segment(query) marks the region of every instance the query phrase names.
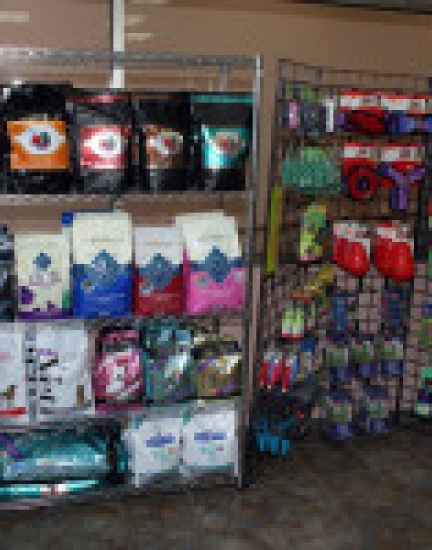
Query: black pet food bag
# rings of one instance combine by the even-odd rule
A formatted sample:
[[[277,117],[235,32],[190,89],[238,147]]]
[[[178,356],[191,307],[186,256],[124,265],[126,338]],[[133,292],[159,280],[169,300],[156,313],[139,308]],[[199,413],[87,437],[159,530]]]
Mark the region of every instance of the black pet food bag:
[[[75,178],[75,188],[78,193],[93,194],[120,194],[129,188],[131,177],[130,163],[132,126],[129,94],[123,91],[109,90],[81,90],[75,89],[70,100],[69,105],[72,113],[73,123],[73,162]]]
[[[189,96],[186,92],[137,92],[133,94],[135,135],[137,146],[137,168],[136,172],[139,189],[144,191],[161,192],[173,192],[187,190],[190,186],[189,179],[191,152],[191,118]]]
[[[14,274],[14,241],[13,236],[5,225],[0,225],[0,322],[8,322],[14,319],[15,304],[14,295],[13,272]]]
[[[195,164],[194,168],[195,176],[199,189],[210,191],[236,191],[245,189],[246,171],[246,162],[250,148],[252,125],[252,98],[250,94],[204,93],[191,95],[191,100],[194,123]]]
[[[70,189],[70,149],[68,119],[66,109],[66,93],[69,88],[68,84],[38,84],[27,83],[19,85],[14,85],[3,90],[2,131],[7,137],[5,168],[7,172],[6,181],[6,192],[16,194],[61,194],[68,193]]]

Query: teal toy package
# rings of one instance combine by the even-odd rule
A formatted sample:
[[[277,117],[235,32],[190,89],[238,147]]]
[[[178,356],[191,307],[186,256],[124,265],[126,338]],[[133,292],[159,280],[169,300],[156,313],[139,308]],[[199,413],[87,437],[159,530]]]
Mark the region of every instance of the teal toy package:
[[[206,94],[192,94],[191,101],[194,125],[195,159],[195,173],[198,177],[198,187],[201,189],[222,191],[241,190],[245,188],[246,170],[246,162],[250,149],[252,129],[252,98],[250,94],[210,93]]]

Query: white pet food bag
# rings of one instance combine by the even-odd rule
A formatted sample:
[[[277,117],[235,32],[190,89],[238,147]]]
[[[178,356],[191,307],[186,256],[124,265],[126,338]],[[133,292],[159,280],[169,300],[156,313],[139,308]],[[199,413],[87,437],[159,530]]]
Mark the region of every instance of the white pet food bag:
[[[41,420],[77,414],[90,414],[94,412],[94,403],[91,384],[91,372],[89,366],[88,335],[84,323],[70,323],[55,325],[46,323],[35,325],[32,345],[26,344],[32,352],[29,367],[29,387],[31,414]]]
[[[72,229],[73,269],[73,312],[75,317],[93,318],[102,317],[122,317],[131,315],[132,295],[132,224],[130,216],[124,212],[101,212],[97,214],[78,215],[74,217]]]
[[[182,417],[180,413],[176,417],[173,409],[170,414],[160,415],[154,413],[146,417],[136,417],[131,419],[129,428],[125,431],[123,436],[128,456],[129,469],[132,483],[137,487],[162,481],[167,478],[171,480],[179,476],[181,431]]]
[[[52,319],[70,317],[70,263],[68,242],[63,234],[47,233],[25,233],[15,235],[15,257],[18,282],[18,315],[21,320]]]
[[[231,473],[236,476],[238,472],[238,444],[237,431],[238,413],[234,402],[228,402],[221,404],[207,404],[202,412],[195,412],[188,421],[184,423],[182,435],[183,446],[182,451],[182,473],[188,478],[205,474],[220,473]]]
[[[191,314],[199,314],[222,310],[234,310],[243,307],[245,291],[245,276],[237,227],[235,218],[226,216],[219,212],[209,213],[205,212],[200,215],[195,214],[178,216],[176,220],[176,224],[182,232],[184,245],[184,276],[186,292],[186,311]]]
[[[27,391],[26,367],[25,356],[25,346],[24,342],[25,334],[24,326],[20,324],[2,324],[0,327],[0,420],[3,422],[28,422]]]

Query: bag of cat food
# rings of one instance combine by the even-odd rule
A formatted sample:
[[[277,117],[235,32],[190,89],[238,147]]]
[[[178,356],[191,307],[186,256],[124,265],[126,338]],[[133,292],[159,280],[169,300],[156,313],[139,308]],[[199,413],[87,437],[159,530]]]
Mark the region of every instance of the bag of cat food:
[[[184,245],[184,277],[186,293],[186,311],[190,314],[198,314],[227,309],[238,309],[243,307],[245,291],[245,274],[238,235],[236,220],[218,213],[203,213],[199,215],[184,215],[176,217],[176,225],[181,229]]]
[[[93,370],[93,384],[97,409],[106,410],[116,408],[128,408],[141,405],[143,396],[143,375],[139,331],[132,328],[110,328],[99,333],[96,344],[97,348],[96,360]]]
[[[14,274],[14,238],[5,225],[0,225],[0,321],[13,321],[15,309],[14,288],[14,284],[13,280]]]
[[[92,194],[102,193],[119,194],[128,188],[130,181],[130,170],[131,138],[132,134],[130,100],[126,92],[111,90],[81,90],[75,89],[70,99],[70,106],[73,116],[74,148],[73,152],[75,180],[77,192]]]
[[[26,83],[21,85],[13,85],[3,94],[4,100],[2,122],[8,141],[6,153],[7,191],[13,193],[57,194],[70,192],[70,140],[65,96],[70,88],[65,84],[36,84]]]
[[[189,97],[187,93],[181,92],[147,92],[143,93],[135,92],[133,96],[135,134],[138,146],[138,185],[141,190],[157,192],[164,192],[181,191],[189,188],[191,136],[191,118]]]
[[[119,426],[113,422],[93,426],[80,424],[66,427],[34,430],[23,432],[0,433],[0,499],[37,498],[49,495],[56,495],[87,490],[100,485],[104,486],[118,483],[121,479],[122,470],[120,461],[121,451]]]
[[[75,317],[88,318],[129,316],[131,312],[132,286],[132,226],[130,217],[127,213],[119,212],[101,212],[96,214],[77,215],[73,220],[72,233],[73,278],[73,312]]]
[[[223,191],[240,190],[245,189],[246,169],[246,163],[250,149],[252,130],[252,95],[246,94],[210,93],[212,94],[192,94],[191,99],[194,127],[194,139],[196,151],[195,176],[200,189]]]
[[[0,422],[11,421],[28,421],[27,388],[25,353],[25,346],[24,341],[25,333],[23,325],[7,323],[0,325]]]
[[[196,349],[194,353],[196,360],[197,392],[198,398],[221,397],[238,393],[240,388],[240,384],[242,357],[241,351],[236,340],[218,336],[217,339],[209,339]]]
[[[90,414],[94,412],[94,402],[92,394],[91,375],[89,364],[88,335],[83,323],[52,324],[44,323],[34,325],[32,332],[28,334],[27,350],[28,364],[29,404],[31,416],[39,420],[44,420],[82,413]]]
[[[231,402],[209,404],[201,410],[197,410],[183,423],[182,438],[183,443],[181,469],[183,474],[187,479],[207,474],[221,473],[237,475],[238,469],[238,440],[237,436],[238,416],[235,403]]]
[[[181,315],[183,311],[184,297],[182,270],[182,259],[183,251],[181,235],[177,227],[137,227],[134,232],[135,238],[134,306],[134,312],[138,315],[152,315],[156,314],[173,315]]]
[[[168,481],[172,483],[179,480],[179,474],[181,450],[181,432],[182,420],[181,411],[171,410],[154,412],[147,416],[133,418],[124,434],[124,440],[128,457],[128,469],[132,483],[137,487],[144,485],[160,483]]]
[[[145,372],[145,389],[147,402],[154,405],[181,402],[195,397],[196,391],[195,364],[192,352],[193,340],[193,333],[189,328],[174,325],[171,329],[167,324],[161,324],[147,333],[143,346],[143,357]]]
[[[15,262],[18,284],[18,317],[24,320],[47,319],[58,319],[70,316],[70,262],[67,242],[64,235],[51,233],[21,233],[15,235]]]

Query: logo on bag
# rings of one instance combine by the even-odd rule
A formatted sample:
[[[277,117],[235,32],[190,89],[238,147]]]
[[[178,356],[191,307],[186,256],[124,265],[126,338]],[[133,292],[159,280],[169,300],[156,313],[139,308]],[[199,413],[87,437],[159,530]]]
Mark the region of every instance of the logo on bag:
[[[104,250],[102,250],[93,260],[88,269],[88,273],[87,286],[107,285],[106,286],[113,284],[118,277],[119,271],[119,265],[111,255]]]
[[[222,131],[215,134],[212,140],[215,148],[218,154],[224,157],[229,158],[234,158],[238,156],[245,146],[245,143],[241,136],[236,132],[230,132]]]
[[[153,288],[157,291],[160,291],[167,287],[171,282],[179,270],[179,268],[174,265],[160,254],[156,254],[148,265],[139,269],[139,275],[147,280],[147,285],[143,285],[142,292],[146,293]]]
[[[8,121],[7,126],[8,133],[11,143],[11,170],[51,170],[64,169],[68,168],[69,162],[69,157],[66,132],[66,124],[62,121],[45,121],[41,122],[31,121]]]
[[[168,157],[176,155],[181,151],[183,143],[183,137],[179,132],[162,131],[157,134],[148,137],[147,142],[147,147],[156,151],[159,156],[164,157]]]
[[[50,256],[44,252],[40,252],[33,260],[33,265],[35,266],[35,270],[31,274],[29,278],[30,285],[35,286],[50,286],[61,282],[61,277],[55,270],[49,271],[52,266],[52,260]]]
[[[105,127],[99,127],[83,128],[81,131],[81,156],[80,163],[82,167],[94,169],[118,169],[123,167],[125,163],[125,145],[126,129],[119,126],[109,126]]]

